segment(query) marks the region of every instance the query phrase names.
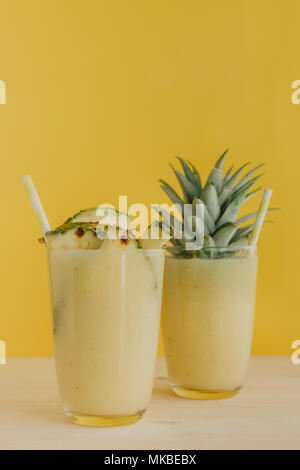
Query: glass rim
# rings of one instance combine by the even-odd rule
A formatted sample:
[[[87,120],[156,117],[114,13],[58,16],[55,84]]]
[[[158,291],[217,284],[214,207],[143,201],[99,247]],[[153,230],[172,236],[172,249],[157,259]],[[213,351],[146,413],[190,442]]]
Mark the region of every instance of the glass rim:
[[[197,249],[197,248],[190,250],[184,247],[178,246],[179,247],[171,245],[173,246],[168,245],[168,246],[164,248],[177,248],[181,250],[182,251],[187,251],[194,252],[192,251],[211,250],[219,249],[231,251],[250,250],[258,249],[260,245],[256,245],[236,246],[220,246],[202,247]]]
[[[229,259],[227,255],[231,254],[230,259],[241,259],[245,257],[254,256],[258,256],[258,245],[248,246],[239,246],[229,247],[231,246],[223,247],[218,246],[216,247],[202,247],[201,249],[189,250],[183,247],[176,247],[171,247],[171,250],[166,250],[166,259],[170,260],[171,259],[182,261],[183,260],[187,261],[196,260],[202,261],[217,260],[225,260]],[[197,253],[201,253],[202,251],[203,255],[197,255]],[[171,252],[172,248],[174,248],[174,252]],[[180,250],[176,253],[176,248]],[[206,252],[207,257],[204,256]]]

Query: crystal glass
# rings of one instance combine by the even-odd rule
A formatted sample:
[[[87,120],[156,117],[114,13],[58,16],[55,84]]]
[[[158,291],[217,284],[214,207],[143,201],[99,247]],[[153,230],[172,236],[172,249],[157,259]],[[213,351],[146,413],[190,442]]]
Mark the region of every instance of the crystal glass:
[[[167,255],[165,268],[163,318],[162,316],[164,345],[170,383],[175,393],[185,398],[202,399],[213,399],[230,397],[236,394],[244,384],[251,347],[255,302],[257,267],[257,247],[248,247],[242,248],[223,248],[207,250],[209,254],[202,258],[177,258]]]
[[[158,345],[164,260],[164,250],[146,250],[129,248],[111,250],[102,254],[101,250],[48,250],[53,313],[54,347],[57,378],[61,397],[66,414],[72,417],[76,424],[91,426],[114,426],[134,423],[142,416],[150,400],[152,389]]]

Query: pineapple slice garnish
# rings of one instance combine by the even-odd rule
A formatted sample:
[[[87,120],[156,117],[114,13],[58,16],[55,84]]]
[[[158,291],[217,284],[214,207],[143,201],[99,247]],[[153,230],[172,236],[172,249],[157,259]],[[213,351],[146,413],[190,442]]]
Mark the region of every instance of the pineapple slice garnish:
[[[68,219],[65,224],[71,223],[92,222],[100,222],[100,224],[103,220],[106,225],[119,227],[125,230],[129,228],[131,217],[125,213],[121,212],[109,207],[101,207],[102,211],[101,211],[100,206],[95,208],[85,209],[80,211]]]
[[[107,237],[109,230],[115,229],[117,240],[110,240],[112,246],[119,247],[131,247],[140,248],[138,241],[133,239],[128,231],[128,225],[130,221],[130,217],[111,208],[102,208],[102,213],[97,208],[93,208],[80,211],[54,230],[46,232],[46,241],[44,237],[38,241],[45,244],[47,239],[47,245],[50,249],[61,250],[95,249],[99,249]]]
[[[67,250],[90,249],[98,249],[104,241],[97,237],[97,223],[68,223],[60,226],[53,230],[46,233],[47,244],[50,249],[59,250]],[[42,238],[39,241],[44,244],[46,239]]]

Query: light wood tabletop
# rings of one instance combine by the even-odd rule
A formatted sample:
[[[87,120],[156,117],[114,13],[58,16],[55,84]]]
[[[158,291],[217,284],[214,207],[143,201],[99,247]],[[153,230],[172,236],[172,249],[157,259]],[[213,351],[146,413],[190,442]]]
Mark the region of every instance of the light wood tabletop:
[[[152,400],[143,420],[133,425],[116,428],[87,428],[73,425],[63,413],[58,393],[53,359],[8,359],[7,365],[0,367],[0,449],[175,449],[300,449],[300,367],[291,363],[290,357],[269,357],[251,357],[247,382],[241,392],[233,398],[215,401],[197,401],[176,397],[168,386],[164,359],[158,359],[157,372]]]

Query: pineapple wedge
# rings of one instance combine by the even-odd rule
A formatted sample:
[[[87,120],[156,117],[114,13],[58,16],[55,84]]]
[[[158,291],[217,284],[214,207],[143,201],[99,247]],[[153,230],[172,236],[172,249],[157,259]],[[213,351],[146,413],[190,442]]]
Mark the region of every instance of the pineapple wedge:
[[[107,235],[107,231],[115,229],[118,240],[112,240],[116,246],[122,244],[123,247],[128,244],[139,247],[137,241],[133,240],[129,237],[128,226],[131,218],[125,213],[121,213],[111,208],[103,208],[103,213],[97,215],[98,207],[90,209],[82,210],[71,217],[64,223],[55,229],[46,233],[47,244],[50,249],[61,250],[95,249],[99,249]],[[45,238],[38,240],[42,243],[46,243]]]
[[[102,213],[100,216],[100,211],[98,207],[82,210],[77,213],[68,219],[65,224],[73,223],[77,223],[86,222],[84,223],[93,222],[99,222],[104,221],[103,223],[104,225],[113,226],[119,227],[125,230],[128,229],[131,218],[130,216],[122,212],[116,211],[115,209],[108,207],[102,208]]]
[[[71,223],[63,224],[54,230],[46,233],[48,248],[58,250],[99,249],[104,243],[115,248],[124,248],[128,247],[137,248],[141,247],[138,241],[132,238],[127,230],[125,231],[119,228],[116,228],[116,236],[119,238],[113,239],[107,237],[108,226],[101,225],[97,222],[90,223],[84,222],[79,223]],[[45,243],[45,239],[43,238],[39,240],[41,243]]]
[[[139,249],[141,248],[141,245],[139,241],[135,239],[129,231],[125,231],[117,228],[117,237],[119,238],[113,239],[109,238],[108,236],[105,238],[101,247],[101,250],[106,250],[107,248],[120,249],[126,249],[130,248]]]
[[[96,229],[97,227],[97,223],[68,223],[60,226],[54,230],[47,232],[46,236],[49,249],[60,250],[94,249],[99,249],[104,240],[98,238]],[[45,243],[45,239],[43,238],[38,241]]]

